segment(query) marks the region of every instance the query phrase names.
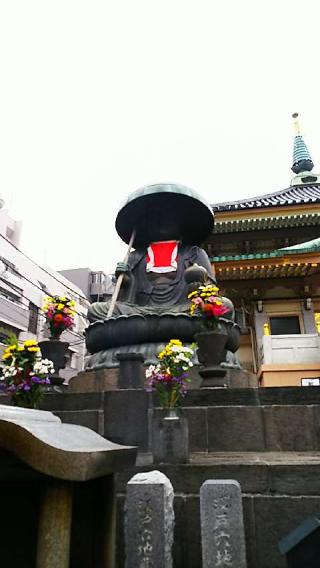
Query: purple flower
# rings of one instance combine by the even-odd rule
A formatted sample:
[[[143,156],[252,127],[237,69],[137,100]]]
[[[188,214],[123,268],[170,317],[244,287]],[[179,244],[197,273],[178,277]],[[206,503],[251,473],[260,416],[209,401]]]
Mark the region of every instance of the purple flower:
[[[40,384],[42,383],[42,379],[36,376],[32,376],[31,379],[32,382],[36,384]]]

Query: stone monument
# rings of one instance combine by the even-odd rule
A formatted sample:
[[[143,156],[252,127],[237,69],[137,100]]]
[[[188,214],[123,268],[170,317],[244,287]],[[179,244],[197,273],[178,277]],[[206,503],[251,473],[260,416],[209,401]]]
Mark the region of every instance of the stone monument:
[[[244,526],[240,484],[234,480],[208,480],[200,488],[201,529],[203,568],[216,568],[220,567],[247,568],[246,560],[244,530]]]
[[[173,504],[174,495],[172,486],[168,478],[158,470],[145,473],[139,473],[132,477],[127,486],[126,515],[126,557],[125,568],[172,568],[172,557],[171,550],[173,542],[174,517]]]

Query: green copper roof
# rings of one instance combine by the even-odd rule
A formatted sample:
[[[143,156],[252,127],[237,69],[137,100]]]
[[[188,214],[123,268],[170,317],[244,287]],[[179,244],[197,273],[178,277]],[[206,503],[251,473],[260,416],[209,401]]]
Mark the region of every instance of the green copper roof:
[[[319,252],[320,250],[320,238],[316,238],[316,239],[302,243],[290,246],[291,247],[286,247],[276,250],[280,254],[294,254],[298,253]]]
[[[241,261],[242,260],[260,260],[272,258],[277,258],[288,255],[293,254],[300,254],[312,252],[320,252],[320,237],[307,242],[291,246],[292,247],[286,247],[270,252],[250,254],[228,255],[224,255],[211,257],[211,262]]]
[[[229,255],[215,256],[210,258],[211,263],[212,262],[236,261],[243,260],[259,260],[266,259],[278,256],[275,250],[272,252],[261,253],[251,254]]]

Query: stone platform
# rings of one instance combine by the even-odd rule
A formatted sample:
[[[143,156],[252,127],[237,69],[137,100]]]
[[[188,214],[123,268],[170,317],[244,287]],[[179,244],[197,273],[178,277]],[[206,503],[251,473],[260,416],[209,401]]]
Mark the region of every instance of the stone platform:
[[[206,479],[236,479],[242,488],[247,548],[248,568],[285,568],[285,561],[276,544],[308,516],[320,512],[320,387],[288,388],[191,389],[183,402],[183,415],[188,418],[189,423],[191,458],[189,464],[152,466],[150,438],[152,415],[160,411],[154,407],[157,400],[143,390],[129,389],[98,392],[74,393],[67,390],[63,394],[49,393],[44,397],[42,408],[53,411],[65,422],[88,426],[114,442],[140,447],[137,465],[117,475],[117,489],[119,509],[118,568],[123,568],[123,506],[126,482],[137,472],[159,469],[171,480],[175,493],[176,526],[174,555],[176,568],[201,568],[200,542],[199,495],[200,486]],[[3,395],[1,402],[9,401]]]

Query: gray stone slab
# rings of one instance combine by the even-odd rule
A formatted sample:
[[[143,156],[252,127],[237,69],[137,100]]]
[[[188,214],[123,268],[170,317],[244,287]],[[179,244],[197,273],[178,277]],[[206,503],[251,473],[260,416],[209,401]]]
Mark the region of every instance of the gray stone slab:
[[[247,568],[246,558],[244,530],[241,490],[239,483],[234,480],[208,480],[201,486],[200,493],[201,529],[202,555],[203,568],[216,568],[220,567]]]
[[[148,447],[148,413],[149,395],[145,391],[136,389],[128,390],[110,391],[104,393],[104,406],[105,424],[104,435],[108,438],[118,443],[128,445],[134,445],[138,446],[140,451],[147,451]]]
[[[64,423],[75,424],[89,428],[102,435],[104,434],[103,427],[104,429],[104,420],[103,411],[99,410],[86,410],[74,411],[68,410],[64,411],[55,411],[55,413]]]
[[[310,451],[316,449],[316,437],[314,423],[314,413],[313,406],[289,405],[284,406],[277,405],[270,407],[264,407],[263,412],[265,428],[266,449],[270,451]]]
[[[318,452],[320,449],[320,405],[315,405],[311,408],[313,408],[313,412],[314,418],[313,423],[314,421],[314,438],[315,436],[314,442],[315,448]]]
[[[245,525],[245,531],[246,553],[248,568],[257,568],[258,564],[257,559],[256,532],[255,522],[254,503],[254,495],[243,495],[242,500],[243,510]]]
[[[129,482],[127,486],[126,511],[126,555],[125,568],[172,568],[172,552],[174,521],[173,500],[174,496],[172,486],[168,478],[158,470],[152,472],[136,474]]]
[[[208,452],[225,451],[263,451],[265,447],[262,414],[261,408],[252,406],[235,406],[233,407],[227,406],[208,408]]]
[[[292,466],[293,465],[283,463],[283,465],[275,465],[269,468],[269,482],[270,490],[274,493],[290,495],[320,495],[320,477],[319,473],[320,469],[320,465],[315,455],[315,464],[309,463]]]
[[[71,424],[62,424],[60,419],[50,412],[0,405],[0,448],[10,451],[28,465],[37,471],[56,478],[79,481],[84,481],[112,473],[124,467],[131,467],[135,462],[137,448],[112,443],[88,428]]]
[[[103,406],[104,393],[97,392],[75,393],[69,391],[69,387],[66,387],[61,397],[61,393],[47,392],[45,393],[40,405],[42,410],[70,410],[74,411],[83,410],[94,410],[102,408]]]
[[[191,457],[191,463],[185,464],[167,464],[161,465],[161,471],[165,473],[170,480],[176,493],[198,495],[200,486],[209,478],[222,479],[230,479],[231,477],[238,480],[244,493],[264,493],[269,491],[269,464],[258,458],[253,454],[249,464],[247,455],[241,454],[234,454],[234,461],[225,460],[226,453],[223,458],[218,458],[219,454],[199,454],[199,458],[194,453]],[[144,471],[153,469],[149,459],[147,464],[141,464],[135,469],[121,471],[117,476],[117,484],[119,491],[125,492],[126,484],[132,475],[138,471]],[[317,466],[319,469],[320,460],[317,460]],[[300,486],[304,484],[301,480]]]
[[[205,407],[199,408],[188,408],[184,415],[188,418],[189,432],[189,448],[190,452],[204,452],[208,451],[208,439],[207,416],[207,410]]]

